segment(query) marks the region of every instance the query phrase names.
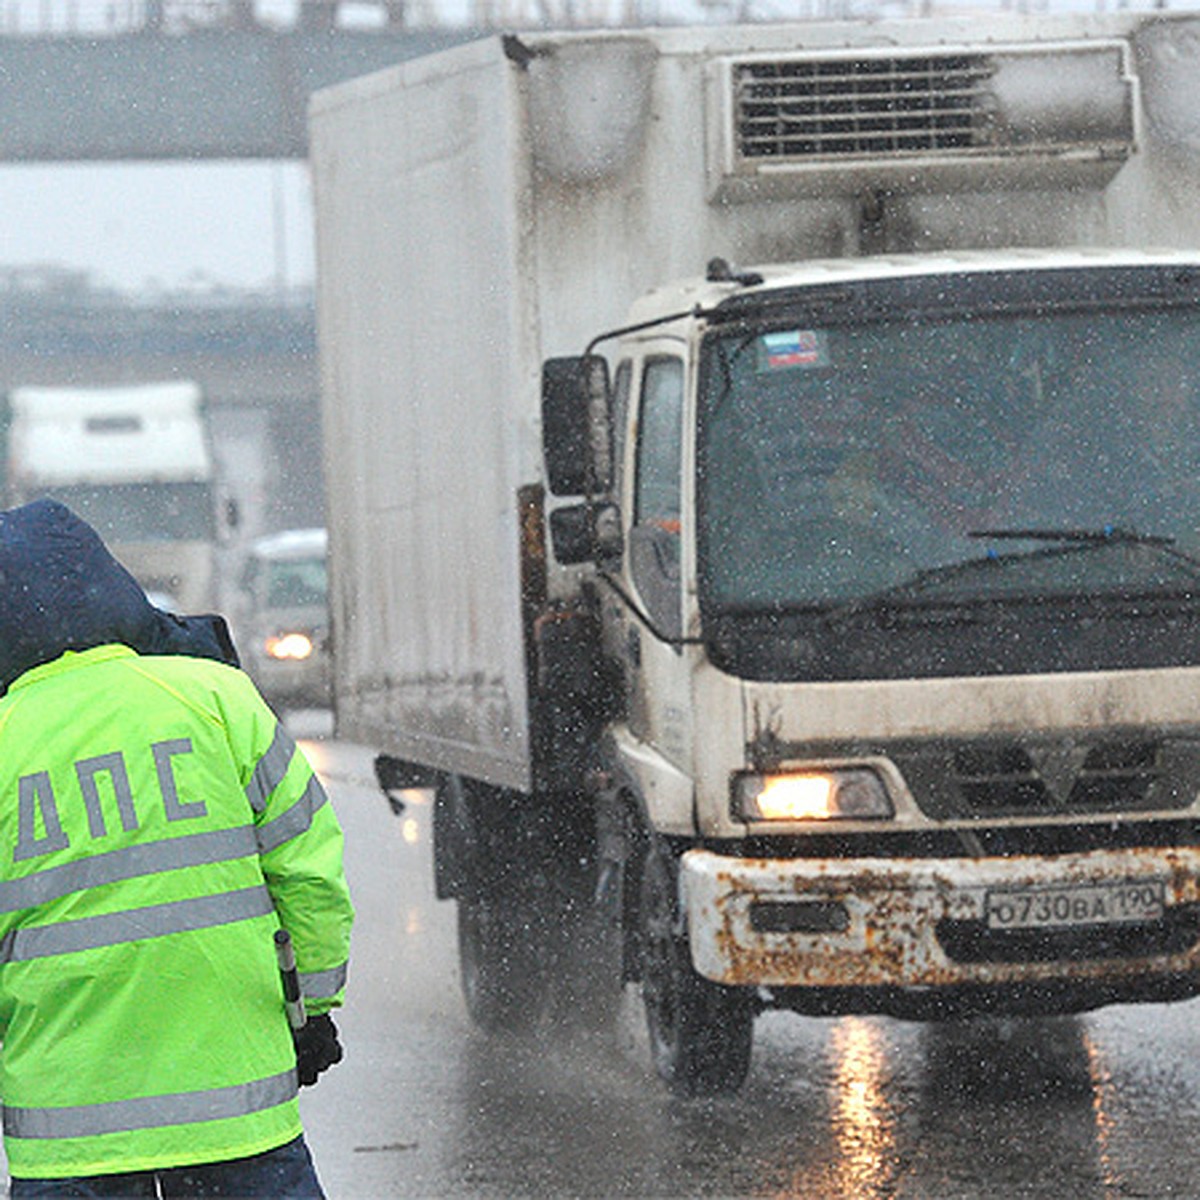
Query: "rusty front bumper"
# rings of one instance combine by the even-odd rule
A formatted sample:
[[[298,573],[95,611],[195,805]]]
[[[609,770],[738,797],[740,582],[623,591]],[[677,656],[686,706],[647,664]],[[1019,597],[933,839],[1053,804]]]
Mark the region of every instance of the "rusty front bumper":
[[[1065,980],[1116,981],[1190,974],[1200,970],[1200,850],[1188,848],[1099,851],[1048,858],[1026,857],[939,860],[903,859],[739,859],[697,849],[684,854],[682,884],[693,963],[700,974],[724,984],[776,987],[933,987]],[[988,929],[987,896],[998,891],[1144,883],[1161,889],[1163,912],[1158,919],[1007,932]]]

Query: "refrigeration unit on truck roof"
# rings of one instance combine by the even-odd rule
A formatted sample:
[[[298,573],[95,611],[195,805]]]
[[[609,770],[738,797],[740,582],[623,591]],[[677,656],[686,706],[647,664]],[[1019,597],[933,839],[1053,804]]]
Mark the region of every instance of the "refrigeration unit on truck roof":
[[[1102,38],[1026,44],[954,44],[931,47],[880,47],[719,57],[708,68],[711,132],[709,171],[715,197],[762,198],[765,189],[852,192],[864,186],[923,192],[977,188],[986,172],[988,189],[1019,187],[1051,188],[1071,182],[1108,183],[1135,150],[1136,81],[1127,40]]]

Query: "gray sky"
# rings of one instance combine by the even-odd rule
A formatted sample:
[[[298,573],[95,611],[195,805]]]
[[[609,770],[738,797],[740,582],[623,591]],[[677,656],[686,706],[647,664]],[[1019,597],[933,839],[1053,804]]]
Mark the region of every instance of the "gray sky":
[[[23,166],[0,167],[0,266],[54,265],[92,270],[97,282],[131,290],[199,285],[209,282],[250,287],[311,283],[313,276],[311,197],[305,165],[290,163],[240,163]]]

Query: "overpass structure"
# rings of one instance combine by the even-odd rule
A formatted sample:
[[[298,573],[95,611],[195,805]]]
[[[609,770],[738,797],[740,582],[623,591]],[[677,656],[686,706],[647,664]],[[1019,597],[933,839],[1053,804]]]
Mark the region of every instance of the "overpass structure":
[[[307,155],[306,114],[309,95],[316,89],[481,36],[487,30],[389,27],[358,31],[336,27],[337,0],[300,0],[299,18],[290,29],[258,25],[246,0],[126,0],[144,6],[124,29],[17,30],[5,26],[11,5],[0,14],[0,164],[303,159]],[[23,384],[98,386],[188,378],[200,383],[209,406],[215,454],[226,501],[234,502],[243,519],[220,564],[222,605],[231,604],[245,547],[256,533],[322,522],[324,507],[314,307],[311,292],[130,296],[95,289],[84,275],[31,265],[0,266],[0,396]],[[383,0],[393,18],[402,17],[405,0]],[[187,25],[195,12],[208,23],[199,29]],[[103,0],[105,14],[116,0]]]
[[[653,23],[660,0],[458,0],[461,24],[440,23],[437,8],[447,0],[9,0],[0,11],[0,163],[161,160],[304,158],[307,152],[306,111],[313,90],[504,29],[633,26]],[[755,0],[696,0],[709,16],[725,8],[745,20]],[[811,15],[845,0],[797,0]]]
[[[115,35],[0,36],[0,163],[233,159],[296,159],[307,155],[306,108],[309,95],[318,88],[480,36],[480,31],[467,29],[358,31],[321,27],[310,21],[307,26],[280,31],[259,27],[218,27],[177,34],[149,27]]]
[[[191,4],[194,0],[149,0],[136,21],[124,29],[21,31],[0,25],[0,164],[303,159],[307,153],[306,108],[312,90],[479,36],[471,30],[341,30],[319,17],[333,17],[335,0],[301,9],[302,19],[290,30],[257,26],[240,0],[227,0],[222,19],[203,29],[180,28],[163,4]],[[205,395],[222,502],[241,515],[236,530],[218,554],[218,601],[226,613],[237,611],[237,583],[247,545],[258,534],[280,528],[317,525],[325,518],[312,290],[133,296],[96,289],[85,274],[28,264],[0,266],[0,398],[23,384],[95,386],[192,378]]]
[[[0,27],[0,164],[283,159],[306,156],[306,107],[312,90],[479,36],[472,30],[342,30],[317,17],[333,18],[335,0],[301,9],[302,21],[282,31],[256,25],[240,0],[228,0],[222,19],[207,28],[181,29],[162,6],[182,0],[151,0],[134,24],[120,30],[17,31]],[[246,543],[257,533],[324,520],[314,313],[311,290],[131,296],[95,288],[85,274],[31,265],[0,267],[0,396],[23,384],[98,386],[188,378],[200,383],[209,407],[214,449],[226,496],[242,515],[241,529],[223,564],[227,595]]]

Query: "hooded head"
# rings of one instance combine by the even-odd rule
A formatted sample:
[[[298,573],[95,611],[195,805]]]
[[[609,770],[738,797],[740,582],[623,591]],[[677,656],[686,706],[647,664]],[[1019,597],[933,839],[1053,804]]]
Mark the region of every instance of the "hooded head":
[[[129,572],[111,555],[94,529],[59,501],[42,499],[0,513],[0,689],[6,689],[17,676],[70,650],[82,650],[117,641],[146,654],[185,653],[236,663],[236,656],[220,617],[174,617],[155,608]]]

